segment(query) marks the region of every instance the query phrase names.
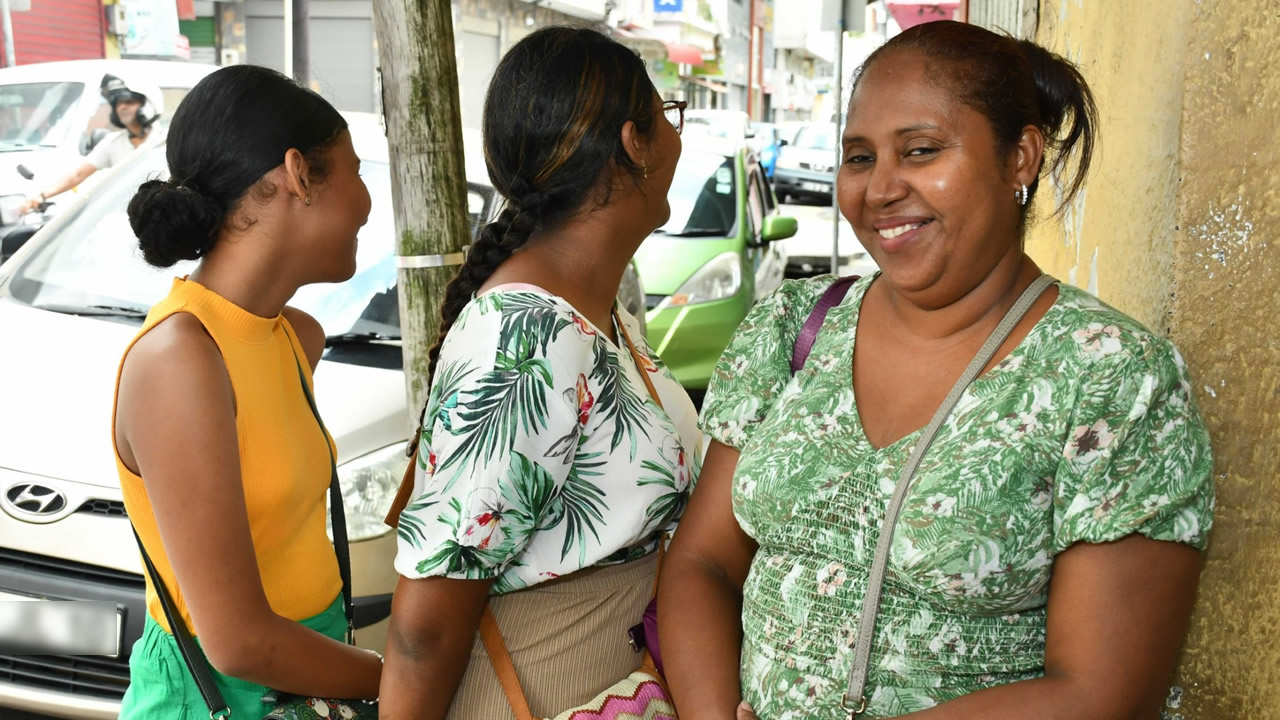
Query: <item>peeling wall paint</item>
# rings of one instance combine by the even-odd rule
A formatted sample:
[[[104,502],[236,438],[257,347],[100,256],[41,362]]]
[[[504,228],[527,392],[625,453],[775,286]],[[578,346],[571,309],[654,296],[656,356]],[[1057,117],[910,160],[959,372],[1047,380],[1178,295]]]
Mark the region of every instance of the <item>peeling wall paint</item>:
[[[1218,499],[1215,526],[1196,611],[1176,683],[1162,717],[1172,720],[1260,720],[1280,717],[1280,455],[1274,449],[1280,430],[1280,263],[1274,240],[1280,233],[1280,145],[1276,142],[1276,117],[1280,117],[1280,74],[1267,70],[1280,64],[1280,12],[1271,4],[1247,0],[1163,3],[1158,13],[1141,0],[1042,0],[1038,42],[1078,62],[1095,92],[1101,116],[1101,148],[1083,198],[1052,218],[1053,197],[1043,192],[1036,209],[1043,219],[1028,235],[1027,249],[1046,270],[1080,285],[1174,340],[1186,358],[1213,438]]]

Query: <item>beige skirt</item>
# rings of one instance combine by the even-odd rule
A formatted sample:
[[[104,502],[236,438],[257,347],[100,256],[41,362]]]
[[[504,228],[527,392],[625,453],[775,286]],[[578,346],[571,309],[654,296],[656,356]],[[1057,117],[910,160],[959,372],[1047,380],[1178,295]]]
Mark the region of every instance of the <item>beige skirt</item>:
[[[548,718],[588,701],[638,668],[642,657],[630,646],[628,630],[640,621],[652,595],[657,564],[657,553],[623,565],[584,570],[555,581],[489,600],[531,709],[536,717]],[[478,634],[466,670],[446,720],[514,720],[514,715]]]

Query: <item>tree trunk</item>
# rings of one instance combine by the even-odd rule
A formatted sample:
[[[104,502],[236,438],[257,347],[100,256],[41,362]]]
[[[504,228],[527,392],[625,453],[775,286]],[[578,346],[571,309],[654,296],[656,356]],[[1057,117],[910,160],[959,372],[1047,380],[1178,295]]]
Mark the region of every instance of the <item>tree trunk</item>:
[[[447,0],[373,0],[381,70],[383,110],[389,144],[395,221],[400,259],[398,282],[405,380],[412,428],[428,396],[428,351],[438,335],[440,303],[471,236],[466,209],[466,183],[451,2]]]

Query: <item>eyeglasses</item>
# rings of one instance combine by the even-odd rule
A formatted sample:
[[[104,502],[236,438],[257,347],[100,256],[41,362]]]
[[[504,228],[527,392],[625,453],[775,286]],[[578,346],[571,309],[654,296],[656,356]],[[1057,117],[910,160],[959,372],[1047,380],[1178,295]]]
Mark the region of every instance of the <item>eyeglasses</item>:
[[[667,120],[672,124],[678,134],[682,133],[684,121],[684,112],[688,104],[686,101],[667,101],[663,103],[663,111]]]

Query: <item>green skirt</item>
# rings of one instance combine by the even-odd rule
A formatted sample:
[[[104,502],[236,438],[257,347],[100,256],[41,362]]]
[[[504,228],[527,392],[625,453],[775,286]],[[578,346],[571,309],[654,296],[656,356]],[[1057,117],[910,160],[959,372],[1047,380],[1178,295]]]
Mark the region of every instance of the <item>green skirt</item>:
[[[209,711],[184,662],[174,637],[148,615],[142,635],[134,645],[130,659],[130,683],[123,700],[119,720],[208,720]],[[258,720],[272,708],[260,702],[268,688],[223,674],[211,668],[216,683],[236,720]],[[337,640],[345,639],[347,624],[340,594],[325,611],[300,623],[305,626]]]

